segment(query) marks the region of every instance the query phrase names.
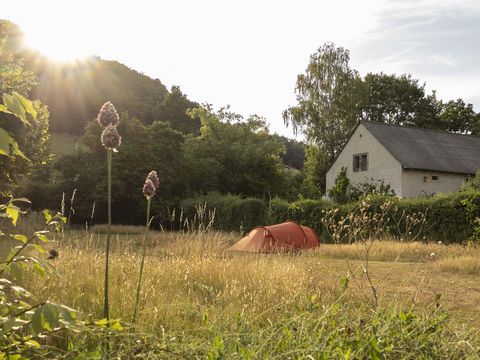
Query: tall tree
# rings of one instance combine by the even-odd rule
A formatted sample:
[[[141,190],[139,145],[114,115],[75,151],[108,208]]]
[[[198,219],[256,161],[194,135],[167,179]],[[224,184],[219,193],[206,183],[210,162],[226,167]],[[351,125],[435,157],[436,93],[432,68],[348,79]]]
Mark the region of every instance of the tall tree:
[[[285,191],[285,174],[280,156],[284,153],[285,149],[281,142],[270,135],[264,119],[257,116],[252,116],[245,120],[237,114],[232,113],[225,109],[215,112],[207,106],[191,110],[191,116],[201,118],[202,125],[200,137],[187,137],[185,151],[191,174],[189,187],[192,192],[218,191],[224,193],[230,193],[262,196],[268,192],[272,194],[280,194]]]
[[[304,132],[311,147],[317,147],[317,149],[308,151],[306,164],[307,180],[310,184],[323,184],[325,176],[329,166],[343,146],[347,136],[362,117],[362,109],[368,99],[367,90],[357,71],[350,68],[349,61],[349,51],[341,47],[337,47],[332,43],[326,43],[310,56],[310,61],[304,74],[298,74],[295,91],[298,104],[285,110],[283,116],[286,124],[292,124],[295,131],[299,130]],[[322,166],[317,166],[318,160],[310,157],[320,155]],[[316,166],[313,168],[308,170],[308,166]],[[320,193],[324,193],[325,189],[320,189]]]
[[[439,118],[442,125],[443,129],[451,132],[466,133],[471,133],[475,135],[480,135],[480,114],[476,114],[472,104],[467,104],[461,99],[456,100],[452,100],[442,105],[441,114],[440,112]]]
[[[439,110],[439,104],[434,93],[427,96],[425,92],[425,84],[420,84],[419,80],[415,79],[410,75],[405,74],[398,76],[394,74],[388,75],[382,72],[378,74],[369,73],[365,76],[364,81],[368,91],[368,101],[363,108],[364,118],[368,120],[393,124],[416,126],[428,125],[428,127],[440,127],[438,116]]]
[[[178,86],[172,86],[171,92],[166,95],[164,100],[153,108],[153,117],[157,120],[169,123],[172,128],[185,134],[193,134],[198,135],[200,131],[200,118],[193,118],[188,114],[188,110],[198,107],[198,104],[191,101],[182,92]]]

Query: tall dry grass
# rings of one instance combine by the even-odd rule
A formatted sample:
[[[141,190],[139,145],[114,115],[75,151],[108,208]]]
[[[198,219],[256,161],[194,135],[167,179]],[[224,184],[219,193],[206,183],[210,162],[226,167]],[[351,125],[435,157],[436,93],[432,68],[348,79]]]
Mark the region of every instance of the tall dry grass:
[[[241,237],[238,233],[205,232],[195,234],[152,232],[147,245],[147,254],[139,323],[143,326],[157,330],[165,328],[178,330],[194,326],[202,326],[204,313],[208,313],[211,319],[222,321],[236,316],[240,313],[249,313],[253,318],[272,319],[276,317],[275,308],[294,309],[297,305],[305,303],[314,294],[326,304],[334,300],[340,292],[339,280],[343,276],[356,275],[357,284],[351,280],[350,300],[354,303],[364,303],[369,294],[358,260],[362,259],[363,250],[360,245],[321,245],[317,250],[291,254],[248,254],[227,252],[227,248]],[[443,270],[450,271],[445,264],[457,263],[462,264],[467,255],[471,256],[468,265],[458,267],[455,271],[471,273],[478,261],[474,259],[480,252],[478,248],[448,245],[378,241],[371,247],[372,275],[379,285],[379,294],[384,305],[396,301],[405,304],[417,297],[421,290],[414,286],[422,281],[429,283],[436,277],[441,277]],[[96,318],[101,316],[103,245],[105,236],[97,232],[73,231],[57,241],[60,256],[55,262],[57,274],[35,283],[37,293],[42,297],[51,297]],[[133,313],[136,278],[140,261],[141,235],[127,234],[115,234],[111,240],[111,298],[112,318],[130,319]],[[431,303],[435,290],[424,290],[424,304]],[[123,232],[123,228],[113,228]],[[345,259],[350,261],[347,267]]]
[[[369,304],[370,290],[361,267],[363,247],[355,245],[322,245],[316,250],[290,254],[248,254],[227,252],[228,247],[240,238],[240,234],[208,231],[192,233],[169,233],[153,231],[149,238],[137,330],[151,343],[192,357],[204,358],[213,351],[218,359],[222,353],[232,356],[241,346],[246,355],[239,358],[262,358],[274,352],[279,359],[286,350],[300,357],[315,353],[335,354],[339,346],[348,354],[349,345],[344,334],[350,327],[356,337],[354,349],[359,357],[370,356],[370,331],[402,347],[401,351],[394,346],[392,356],[402,357],[412,351],[444,353],[443,358],[450,358],[460,348],[470,354],[466,340],[470,338],[470,332],[464,333],[464,323],[480,326],[474,315],[480,310],[480,286],[475,277],[461,271],[454,273],[440,265],[449,260],[456,261],[469,254],[478,255],[479,248],[415,243],[375,242],[371,249],[370,275],[378,289],[379,305],[375,310]],[[56,274],[40,278],[29,275],[24,280],[39,298],[62,302],[80,311],[80,318],[95,320],[102,317],[102,308],[105,234],[95,231],[68,231],[49,245],[58,249],[61,256],[55,260]],[[134,311],[137,280],[143,236],[131,228],[127,231],[122,227],[113,227],[114,235],[111,240],[110,285],[111,317],[128,323]],[[452,319],[449,323],[439,311],[438,305],[451,311]],[[433,338],[429,334],[430,329],[440,329]],[[415,316],[409,312],[411,308],[417,309]],[[348,284],[346,290],[341,289],[346,280]],[[129,346],[125,355],[133,350]]]

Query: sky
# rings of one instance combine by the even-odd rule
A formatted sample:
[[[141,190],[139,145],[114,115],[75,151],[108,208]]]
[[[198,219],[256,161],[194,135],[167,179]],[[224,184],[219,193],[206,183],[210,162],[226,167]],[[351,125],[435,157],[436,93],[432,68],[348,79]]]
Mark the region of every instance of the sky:
[[[16,0],[2,3],[0,17],[18,24],[25,33],[28,44],[48,56],[61,61],[81,59],[94,54],[110,60],[116,60],[153,78],[159,78],[168,88],[177,84],[192,101],[213,104],[216,108],[230,104],[232,111],[245,115],[256,114],[266,117],[272,131],[290,137],[294,136],[291,128],[285,127],[282,117],[283,110],[296,103],[294,90],[297,75],[304,72],[311,54],[327,41],[350,50],[351,66],[363,76],[369,72],[408,73],[424,82],[428,91],[435,89],[439,98],[446,100],[461,98],[474,105],[475,111],[480,112],[480,0],[410,0],[316,1],[302,0],[288,1],[178,0],[162,1],[84,0],[80,1],[52,0]]]

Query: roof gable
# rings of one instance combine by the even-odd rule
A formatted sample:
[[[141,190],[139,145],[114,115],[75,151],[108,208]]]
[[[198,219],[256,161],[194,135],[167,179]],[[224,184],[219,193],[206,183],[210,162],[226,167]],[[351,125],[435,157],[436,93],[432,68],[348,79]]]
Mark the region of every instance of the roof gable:
[[[392,155],[396,159],[400,162],[403,168],[408,169],[416,169],[455,173],[468,174],[475,174],[480,167],[480,137],[458,134],[454,134],[436,130],[408,127],[368,121],[361,122],[372,134]]]

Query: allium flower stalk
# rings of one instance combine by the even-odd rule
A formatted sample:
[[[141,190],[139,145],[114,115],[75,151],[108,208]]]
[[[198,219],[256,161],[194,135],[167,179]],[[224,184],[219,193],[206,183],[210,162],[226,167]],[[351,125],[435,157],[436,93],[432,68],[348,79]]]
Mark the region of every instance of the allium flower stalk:
[[[134,311],[133,318],[132,322],[135,323],[137,318],[139,305],[140,295],[141,286],[143,273],[146,254],[146,249],[147,239],[150,222],[150,217],[151,199],[155,194],[159,186],[159,180],[156,172],[152,170],[148,175],[145,182],[143,189],[143,193],[147,200],[147,214],[143,245],[143,250],[138,284],[137,285],[136,299]]]
[[[120,146],[121,142],[121,137],[118,132],[116,126],[109,124],[104,130],[101,135],[101,141],[103,145],[106,149],[116,149]]]
[[[102,107],[99,112],[97,116],[97,120],[100,125],[105,128],[109,125],[117,126],[119,122],[119,117],[117,112],[114,106],[111,102],[106,102]]]
[[[144,185],[143,189],[143,193],[145,197],[150,198],[155,195],[156,189],[153,182],[149,179],[147,178]]]
[[[147,179],[151,180],[156,190],[159,188],[159,184],[160,184],[158,176],[156,171],[152,170],[147,176]]]
[[[107,152],[107,193],[108,215],[108,220],[106,246],[105,281],[104,286],[104,317],[109,321],[109,257],[111,233],[111,193],[112,177],[111,173],[112,167],[112,153],[121,145],[121,138],[116,128],[119,123],[119,117],[115,108],[111,102],[106,102],[99,111],[97,118],[98,122],[104,129],[101,135],[101,141]]]

